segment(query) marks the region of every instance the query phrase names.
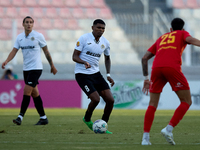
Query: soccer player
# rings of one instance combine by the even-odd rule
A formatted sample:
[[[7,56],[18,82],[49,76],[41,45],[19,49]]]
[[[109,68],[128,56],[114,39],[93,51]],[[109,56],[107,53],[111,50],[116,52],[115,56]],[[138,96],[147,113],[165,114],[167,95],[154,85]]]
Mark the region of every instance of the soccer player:
[[[87,33],[81,36],[78,40],[75,47],[72,58],[76,63],[75,68],[75,77],[77,82],[81,88],[85,93],[91,101],[89,104],[84,117],[83,118],[84,123],[93,131],[92,127],[93,123],[91,120],[92,115],[94,110],[100,101],[100,96],[102,97],[106,104],[104,109],[104,113],[101,119],[108,123],[108,121],[113,108],[114,100],[108,84],[107,83],[104,79],[99,70],[99,60],[102,53],[104,53],[105,59],[105,64],[107,75],[107,79],[111,84],[111,86],[115,85],[113,80],[110,76],[110,68],[111,64],[110,55],[110,45],[107,39],[102,36],[105,30],[105,23],[104,21],[100,19],[96,19],[93,23],[92,29],[92,33]],[[112,132],[106,131],[107,134],[112,134]]]
[[[43,66],[42,67],[41,54],[41,47],[50,65],[51,69],[51,73],[56,74],[57,70],[54,65],[50,54],[48,50],[46,42],[44,37],[42,34],[32,30],[34,23],[34,21],[32,17],[28,16],[23,19],[23,22],[24,32],[18,35],[13,48],[6,60],[2,64],[2,68],[4,69],[8,62],[12,60],[15,56],[19,49],[21,48],[23,55],[23,72],[25,85],[24,89],[23,98],[21,105],[20,113],[17,118],[13,120],[13,124],[14,123],[20,126],[22,121],[30,102],[30,98],[32,95],[34,102],[35,106],[40,116],[40,120],[35,124],[37,125],[44,125],[48,124],[48,120],[45,114],[43,106],[43,103],[38,90],[37,84],[39,84],[38,82],[40,75],[41,77]]]
[[[181,18],[174,18],[171,22],[170,32],[164,34],[160,37],[157,40],[148,50],[142,58],[142,62],[143,74],[145,78],[144,83],[143,89],[142,89],[145,94],[148,94],[148,90],[150,93],[150,100],[149,105],[146,111],[144,119],[144,129],[142,141],[141,145],[151,145],[149,138],[149,133],[154,119],[154,115],[157,108],[161,92],[163,88],[168,81],[172,88],[172,89],[177,95],[180,101],[180,104],[175,111],[169,123],[166,127],[161,130],[161,133],[171,145],[175,145],[172,132],[174,127],[176,126],[183,117],[189,108],[192,103],[191,99],[190,88],[187,80],[181,70],[181,65],[182,63],[181,56],[187,44],[192,44],[200,47],[200,41],[192,37],[188,32],[183,30],[184,22]],[[151,78],[149,82],[148,69],[148,61],[151,57],[155,56],[152,67]]]

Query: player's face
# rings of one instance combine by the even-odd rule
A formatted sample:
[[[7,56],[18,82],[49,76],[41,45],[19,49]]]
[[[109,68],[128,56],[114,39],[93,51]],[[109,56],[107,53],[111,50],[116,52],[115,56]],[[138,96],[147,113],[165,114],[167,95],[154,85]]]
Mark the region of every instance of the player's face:
[[[92,26],[93,33],[95,37],[101,37],[105,30],[105,25],[103,24],[98,24],[100,23],[97,24]]]
[[[26,18],[23,24],[25,30],[28,31],[32,31],[33,26],[34,22],[31,18]]]

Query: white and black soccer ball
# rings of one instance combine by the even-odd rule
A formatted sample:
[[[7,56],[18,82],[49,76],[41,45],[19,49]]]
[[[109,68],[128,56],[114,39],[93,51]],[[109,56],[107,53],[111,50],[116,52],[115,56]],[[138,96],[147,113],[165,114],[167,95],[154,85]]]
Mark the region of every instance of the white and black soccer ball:
[[[100,119],[96,120],[93,124],[93,131],[96,133],[100,133],[101,134],[106,132],[108,127],[107,123],[103,120]]]

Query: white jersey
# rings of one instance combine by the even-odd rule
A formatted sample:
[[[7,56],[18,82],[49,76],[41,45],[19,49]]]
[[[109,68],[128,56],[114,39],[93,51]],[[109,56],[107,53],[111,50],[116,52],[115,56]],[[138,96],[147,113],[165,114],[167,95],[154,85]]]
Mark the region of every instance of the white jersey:
[[[99,72],[99,60],[102,53],[103,53],[107,56],[111,55],[110,54],[110,45],[108,40],[102,36],[100,38],[98,42],[97,43],[94,36],[92,33],[88,33],[83,35],[78,39],[78,40],[75,47],[76,50],[81,51],[80,55],[79,56],[83,61],[87,61],[91,66],[91,68],[86,69],[84,64],[78,63],[76,63],[75,68],[75,74],[78,73],[89,74],[93,74],[97,72]]]
[[[37,31],[32,30],[26,38],[25,32],[22,33],[18,35],[14,45],[14,48],[19,49],[21,48],[23,55],[23,69],[24,71],[33,70],[39,70],[43,69],[43,67],[41,57],[41,48],[47,45],[44,37],[41,33],[35,32]]]

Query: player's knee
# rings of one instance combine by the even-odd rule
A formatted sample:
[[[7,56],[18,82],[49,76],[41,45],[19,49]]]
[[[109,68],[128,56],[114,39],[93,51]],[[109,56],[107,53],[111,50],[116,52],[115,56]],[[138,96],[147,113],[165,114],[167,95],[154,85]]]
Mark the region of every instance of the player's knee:
[[[114,104],[114,99],[112,99],[114,98],[110,99],[110,102],[109,100],[110,104]]]
[[[91,99],[93,103],[98,104],[100,102],[100,98],[93,98]]]
[[[186,99],[187,98],[183,98],[179,100],[182,102],[186,102],[190,107],[192,104],[192,100],[190,98]]]
[[[109,98],[105,100],[106,104],[113,105],[114,103],[114,99],[113,98]]]
[[[188,103],[191,107],[192,104],[192,102],[191,98],[188,102]]]
[[[30,96],[32,92],[32,90],[28,88],[25,87],[24,90],[23,94],[25,95],[29,95]]]

